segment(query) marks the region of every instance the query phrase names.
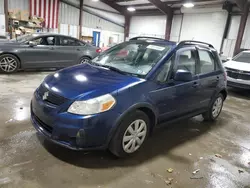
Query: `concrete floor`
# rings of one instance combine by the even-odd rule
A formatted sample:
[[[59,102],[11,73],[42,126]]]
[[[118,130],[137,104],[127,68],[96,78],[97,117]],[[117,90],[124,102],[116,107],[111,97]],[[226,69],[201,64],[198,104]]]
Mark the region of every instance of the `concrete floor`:
[[[138,154],[131,158],[125,159],[116,159],[108,152],[77,152],[62,148],[47,141],[36,133],[29,120],[29,106],[32,93],[49,72],[30,72],[11,75],[0,75],[0,153],[0,187],[23,187],[27,188],[54,187],[66,188],[101,187],[111,188],[122,187],[158,187],[178,187],[191,188],[198,187],[203,188],[207,187],[220,188],[250,187],[250,91],[231,91],[220,117],[216,123],[203,123],[200,116],[193,119],[170,125],[166,128],[157,130]],[[171,185],[166,185],[167,178],[173,178]],[[191,175],[195,169],[201,169],[196,175]],[[167,168],[173,168],[173,173],[167,172]],[[214,154],[220,154],[223,158],[218,158]]]

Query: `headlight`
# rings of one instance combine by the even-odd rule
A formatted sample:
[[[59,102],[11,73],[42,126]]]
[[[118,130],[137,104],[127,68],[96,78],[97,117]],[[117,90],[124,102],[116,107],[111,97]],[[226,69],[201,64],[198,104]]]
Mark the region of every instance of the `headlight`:
[[[89,115],[104,112],[111,109],[115,104],[116,102],[113,96],[109,94],[107,94],[105,95],[84,101],[76,101],[68,108],[68,112],[75,114],[84,115]]]

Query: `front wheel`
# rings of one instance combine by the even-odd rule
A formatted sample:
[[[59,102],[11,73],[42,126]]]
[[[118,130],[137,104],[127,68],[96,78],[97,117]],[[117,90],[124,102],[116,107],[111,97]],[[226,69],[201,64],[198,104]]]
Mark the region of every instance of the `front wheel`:
[[[110,144],[109,149],[113,154],[119,157],[123,157],[131,155],[138,151],[141,148],[145,141],[148,135],[150,123],[148,116],[143,112],[138,110],[133,113],[130,114],[126,117],[124,119],[115,135],[112,139]]]
[[[224,98],[222,94],[219,94],[213,101],[210,106],[208,111],[206,113],[202,114],[204,119],[204,120],[208,121],[212,121],[216,120],[219,116],[221,112],[223,106]]]
[[[17,71],[20,66],[20,62],[16,56],[9,54],[5,54],[0,56],[0,71],[6,73],[13,73]]]

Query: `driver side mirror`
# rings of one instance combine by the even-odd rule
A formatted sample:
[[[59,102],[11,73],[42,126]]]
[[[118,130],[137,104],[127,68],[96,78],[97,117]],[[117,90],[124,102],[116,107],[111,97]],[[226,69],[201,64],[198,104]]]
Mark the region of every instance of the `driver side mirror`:
[[[176,81],[188,82],[193,80],[193,76],[191,72],[186,70],[179,69],[175,74],[174,79]]]
[[[37,43],[33,41],[29,41],[29,43],[28,43],[30,47],[38,46],[37,45]]]

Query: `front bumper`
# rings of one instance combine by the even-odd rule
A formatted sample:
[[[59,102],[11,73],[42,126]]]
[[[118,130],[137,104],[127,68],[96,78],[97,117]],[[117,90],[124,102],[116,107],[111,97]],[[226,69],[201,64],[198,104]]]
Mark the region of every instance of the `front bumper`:
[[[236,79],[229,77],[227,77],[227,86],[232,87],[246,89],[250,89],[250,81],[246,80]]]
[[[120,114],[110,111],[95,115],[87,116],[82,116],[71,114],[62,110],[65,106],[52,106],[44,101],[35,94],[31,102],[31,121],[36,130],[43,135],[48,139],[53,142],[64,147],[74,150],[83,150],[104,149],[107,147],[110,133],[115,126],[116,119],[119,118]]]

